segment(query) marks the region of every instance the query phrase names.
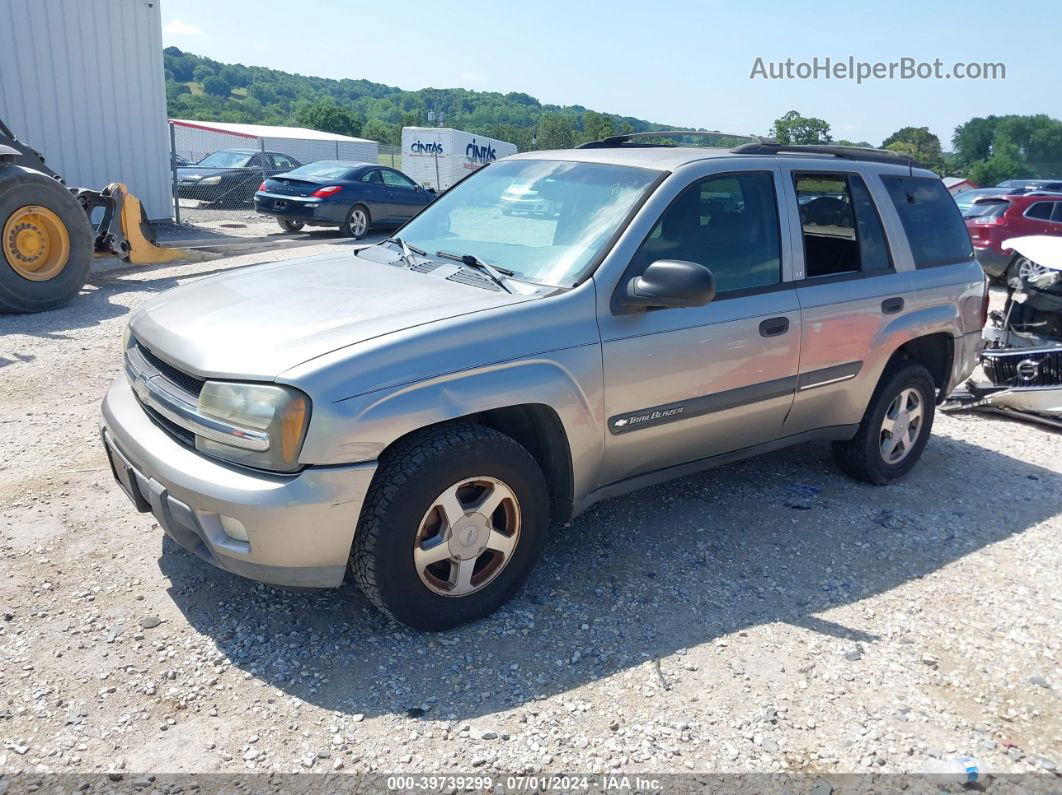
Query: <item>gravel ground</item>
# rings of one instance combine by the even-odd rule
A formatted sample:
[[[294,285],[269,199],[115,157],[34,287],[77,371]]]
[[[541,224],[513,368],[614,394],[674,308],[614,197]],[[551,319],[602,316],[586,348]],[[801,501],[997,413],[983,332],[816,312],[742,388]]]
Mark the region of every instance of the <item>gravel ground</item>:
[[[1056,771],[1062,759],[1060,639],[1062,447],[1058,433],[987,416],[940,416],[922,462],[907,480],[884,489],[856,484],[834,470],[827,445],[810,444],[608,501],[554,532],[532,581],[508,607],[476,625],[439,635],[417,634],[386,622],[351,585],[329,592],[284,592],[213,570],[165,539],[150,514],[137,514],[112,481],[97,433],[98,401],[120,366],[119,339],[128,311],[168,287],[216,271],[352,244],[340,239],[319,246],[177,266],[98,269],[87,292],[61,311],[0,320],[0,771],[154,772],[331,771],[922,772],[949,758],[971,754],[999,772]]]

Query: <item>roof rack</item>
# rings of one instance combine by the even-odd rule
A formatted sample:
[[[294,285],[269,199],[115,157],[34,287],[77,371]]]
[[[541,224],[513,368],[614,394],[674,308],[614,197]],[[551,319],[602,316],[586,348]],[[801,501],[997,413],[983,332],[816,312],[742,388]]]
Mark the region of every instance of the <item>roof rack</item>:
[[[811,154],[829,155],[843,159],[872,162],[887,163],[912,167],[922,167],[918,161],[907,155],[883,149],[829,145],[803,145],[781,144],[771,141],[762,141],[745,144],[732,148],[730,153],[746,155]]]
[[[623,147],[675,147],[683,144],[659,142],[650,140],[644,141],[637,139],[659,139],[687,137],[705,138],[711,136],[718,138],[731,139],[724,143],[719,144],[719,148],[733,145],[733,139],[743,140],[753,143],[770,143],[770,139],[765,139],[753,135],[728,133],[717,131],[693,130],[661,130],[640,132],[611,136],[601,140],[588,142],[578,145],[576,149],[618,148]]]

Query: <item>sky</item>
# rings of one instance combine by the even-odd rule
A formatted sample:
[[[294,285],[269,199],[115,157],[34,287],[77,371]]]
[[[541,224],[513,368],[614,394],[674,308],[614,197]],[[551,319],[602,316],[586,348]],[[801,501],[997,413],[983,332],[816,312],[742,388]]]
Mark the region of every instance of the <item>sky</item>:
[[[779,2],[670,2],[612,3],[412,0],[399,3],[340,0],[226,0],[161,0],[164,44],[223,61],[332,78],[362,78],[406,89],[462,87],[473,90],[528,93],[544,103],[581,105],[595,110],[687,127],[767,135],[774,120],[791,109],[829,121],[834,138],[879,143],[903,126],[928,126],[948,148],[955,127],[976,115],[1044,113],[1062,118],[1062,16],[1055,1],[1036,0],[994,6],[927,0],[821,6]],[[759,58],[765,68],[792,58],[794,68],[814,58],[845,62],[941,61],[941,74],[953,72],[954,64],[1004,63],[1006,79],[871,79],[861,83],[843,79],[765,79],[751,76]]]

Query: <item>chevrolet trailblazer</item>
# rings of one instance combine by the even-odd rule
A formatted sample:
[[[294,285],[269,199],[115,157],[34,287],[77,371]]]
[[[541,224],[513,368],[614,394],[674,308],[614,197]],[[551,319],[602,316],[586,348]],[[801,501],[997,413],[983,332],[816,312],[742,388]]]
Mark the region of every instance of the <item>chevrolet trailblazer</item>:
[[[116,479],[139,510],[152,512],[168,536],[212,565],[262,582],[301,587],[339,586],[348,567],[369,599],[396,620],[435,631],[485,616],[510,599],[532,572],[550,521],[563,521],[602,499],[736,459],[811,440],[829,440],[842,471],[873,484],[885,484],[911,471],[928,441],[937,405],[975,366],[988,291],[958,209],[938,177],[891,153],[838,147],[787,147],[757,140],[731,149],[663,145],[624,135],[572,150],[518,154],[492,163],[445,192],[390,239],[370,247],[225,273],[168,291],[132,314],[124,345],[124,369],[103,400],[102,435]],[[505,196],[549,195],[551,213],[509,214]]]

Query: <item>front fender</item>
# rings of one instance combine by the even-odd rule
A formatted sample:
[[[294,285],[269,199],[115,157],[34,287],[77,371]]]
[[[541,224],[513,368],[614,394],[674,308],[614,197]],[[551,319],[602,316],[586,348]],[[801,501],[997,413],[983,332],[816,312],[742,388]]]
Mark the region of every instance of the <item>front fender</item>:
[[[368,393],[314,408],[315,415],[301,455],[302,462],[317,465],[345,464],[376,460],[392,442],[420,428],[490,410],[520,405],[539,404],[551,408],[561,421],[569,443],[573,472],[573,486],[577,495],[589,489],[602,456],[603,434],[600,351],[597,345],[584,345],[552,353],[548,357],[531,357],[432,378],[412,384]]]

